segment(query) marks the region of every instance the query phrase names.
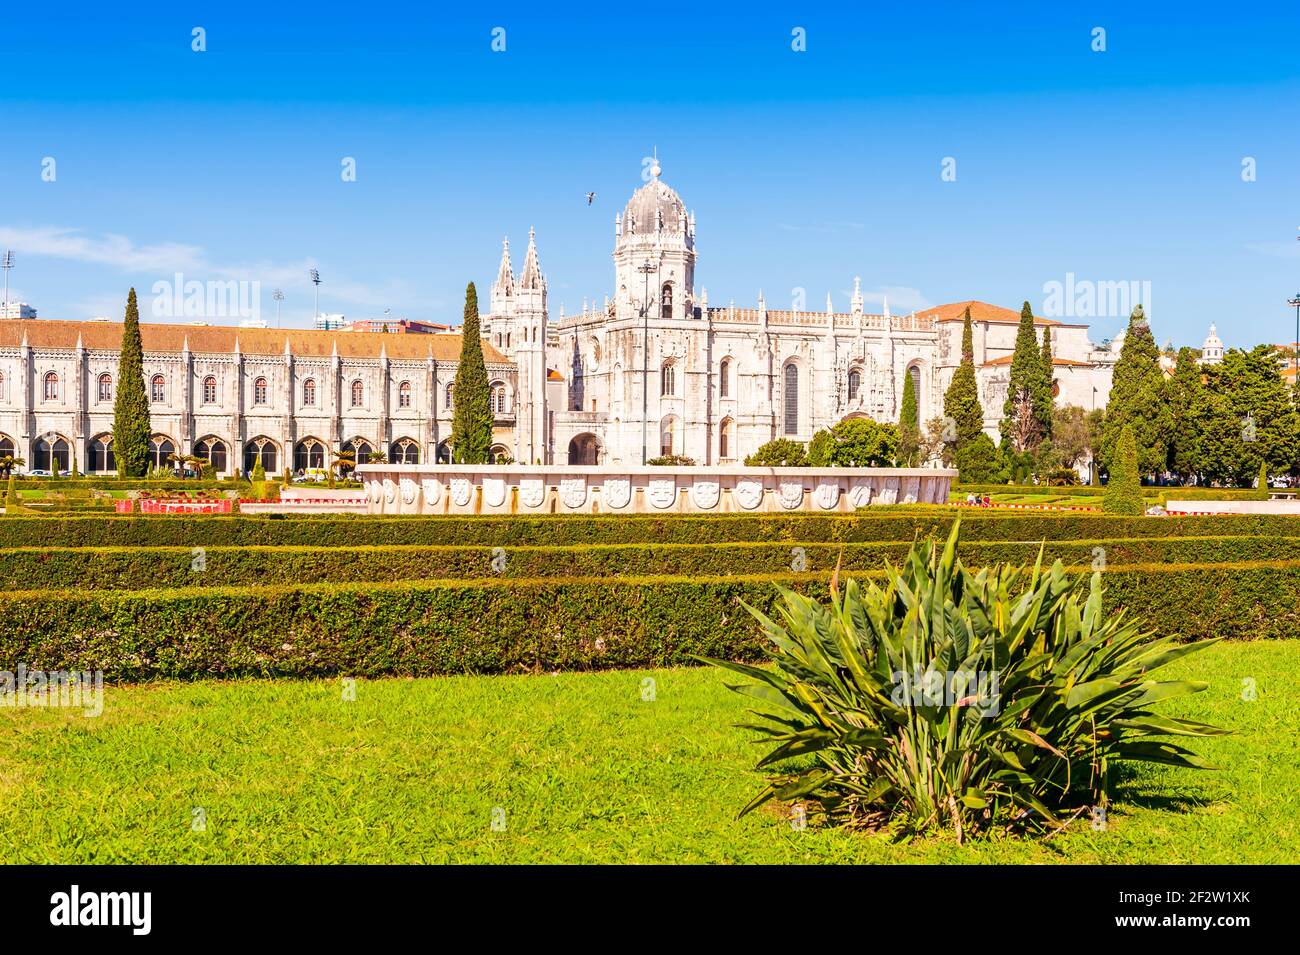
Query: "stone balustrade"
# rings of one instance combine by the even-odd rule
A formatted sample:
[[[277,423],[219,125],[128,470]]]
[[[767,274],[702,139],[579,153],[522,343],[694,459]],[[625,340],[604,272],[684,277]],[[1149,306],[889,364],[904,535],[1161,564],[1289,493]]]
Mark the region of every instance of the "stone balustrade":
[[[356,476],[364,485],[371,514],[716,513],[851,512],[864,506],[902,503],[946,503],[956,470],[917,468],[807,468],[556,466],[526,465],[406,465],[373,464],[356,467]]]

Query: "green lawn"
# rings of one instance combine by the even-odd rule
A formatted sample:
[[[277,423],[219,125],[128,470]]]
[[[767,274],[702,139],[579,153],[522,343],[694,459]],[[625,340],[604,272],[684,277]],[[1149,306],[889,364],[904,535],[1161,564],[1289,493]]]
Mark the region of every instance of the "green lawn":
[[[0,838],[6,862],[1014,862],[1279,863],[1300,857],[1300,751],[1295,743],[1300,641],[1219,644],[1170,668],[1168,672],[1213,681],[1209,691],[1161,709],[1233,727],[1235,736],[1194,741],[1191,746],[1225,768],[1219,773],[1144,766],[1126,774],[1105,831],[1094,831],[1085,820],[1051,840],[1010,838],[959,847],[948,837],[893,844],[883,837],[812,828],[797,833],[775,812],[734,820],[734,813],[760,786],[750,768],[760,749],[730,725],[743,715],[743,703],[712,669],[358,682],[355,701],[343,701],[340,682],[247,681],[151,684],[109,689],[102,718],[64,711],[0,709]],[[1244,678],[1256,680],[1258,699],[1241,700]],[[495,807],[505,809],[505,832],[490,827]],[[206,831],[192,831],[193,809],[205,811]],[[653,701],[642,700],[646,678],[655,680]]]

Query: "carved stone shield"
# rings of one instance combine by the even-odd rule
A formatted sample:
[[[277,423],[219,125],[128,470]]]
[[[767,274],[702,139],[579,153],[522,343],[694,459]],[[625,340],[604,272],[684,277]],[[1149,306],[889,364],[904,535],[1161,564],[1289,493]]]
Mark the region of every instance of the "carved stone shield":
[[[631,501],[631,482],[627,476],[605,478],[603,488],[602,499],[607,506],[614,509],[620,509],[626,507]]]
[[[720,496],[720,483],[715,480],[696,480],[693,484],[691,490],[692,501],[697,508],[704,510],[712,509],[717,506]]]
[[[748,480],[742,479],[737,482],[734,491],[734,496],[738,504],[745,509],[755,509],[761,504],[764,492],[762,480]]]
[[[559,488],[562,501],[566,507],[577,509],[585,505],[587,498],[587,486],[585,478],[577,477],[567,477],[561,479]]]
[[[654,508],[664,509],[673,505],[676,501],[677,491],[675,479],[665,479],[658,478],[649,480],[647,488],[647,497]]]
[[[452,503],[457,506],[466,506],[470,501],[472,493],[472,483],[467,477],[452,477],[450,481],[450,494]]]
[[[795,509],[801,505],[804,493],[802,481],[794,480],[779,481],[778,488],[778,501],[784,509]]]
[[[506,495],[506,483],[503,478],[495,477],[484,477],[483,483],[484,504],[493,507],[498,507],[504,503]]]
[[[546,486],[542,478],[521,478],[519,486],[519,500],[522,505],[529,508],[535,508],[541,506],[545,498]]]
[[[838,482],[824,481],[817,484],[814,493],[814,500],[820,508],[828,510],[836,508],[840,495],[840,487]]]

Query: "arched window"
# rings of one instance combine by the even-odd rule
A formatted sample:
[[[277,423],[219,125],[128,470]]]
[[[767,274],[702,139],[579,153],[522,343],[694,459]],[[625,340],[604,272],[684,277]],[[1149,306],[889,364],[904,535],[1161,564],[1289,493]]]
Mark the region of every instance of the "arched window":
[[[202,388],[202,400],[204,404],[215,404],[217,400],[217,382],[214,376],[208,376],[203,379]]]
[[[661,370],[661,396],[675,396],[675,363],[671,360],[664,363]]]
[[[364,387],[362,381],[358,380],[352,383],[351,388],[351,406],[355,408],[363,406],[364,400]]]
[[[408,408],[411,406],[412,388],[410,382],[404,381],[399,385],[398,398],[398,404],[399,408]]]
[[[372,445],[360,438],[355,438],[342,445],[342,454],[351,455],[350,462],[346,462],[340,470],[344,470],[352,466],[369,463],[370,457],[374,452]]]
[[[174,463],[169,460],[176,453],[176,446],[166,435],[153,435],[150,439],[148,451],[148,460],[151,467],[169,467]]]
[[[498,381],[493,381],[490,386],[490,406],[494,415],[506,415],[509,411],[506,388],[504,382]]]
[[[799,368],[793,363],[789,363],[784,370],[783,383],[784,387],[783,426],[784,433],[788,435],[796,435],[799,431]]]
[[[0,458],[13,457],[15,454],[15,445],[12,439],[5,435],[0,435]]]
[[[918,422],[924,422],[924,409],[922,405],[921,368],[917,365],[911,365],[907,370],[907,374],[912,377],[914,389],[914,393],[917,402]]]
[[[51,371],[44,376],[44,400],[49,401],[54,401],[58,400],[59,394],[59,378],[57,374]]]
[[[449,383],[445,389],[445,409],[450,409],[453,404],[454,383]]]
[[[661,423],[661,442],[660,455],[665,456],[674,454],[676,431],[676,419],[670,416],[663,419]]]
[[[90,447],[89,460],[87,464],[89,472],[101,472],[116,471],[116,465],[115,456],[112,445],[112,435],[106,433],[95,437],[91,442]]]
[[[720,396],[724,398],[730,397],[731,391],[730,381],[732,372],[732,360],[729,358],[724,358],[720,364],[719,375],[719,390]]]
[[[665,282],[662,287],[661,294],[661,318],[667,319],[672,318],[673,312],[673,287],[671,282]]]
[[[69,469],[70,453],[70,447],[66,439],[57,435],[49,435],[38,438],[33,445],[33,458],[32,467],[36,470],[42,470],[49,471],[53,476]]]
[[[156,403],[161,403],[165,401],[165,378],[161,375],[156,375],[152,377],[150,385],[150,401]]]
[[[98,392],[98,400],[101,402],[113,401],[113,389],[112,376],[108,373],[103,373],[99,375],[97,382]]]
[[[277,448],[274,442],[264,436],[258,436],[247,443],[245,447],[244,460],[245,470],[251,473],[255,468],[260,459],[264,471],[271,475],[277,471]]]
[[[403,437],[394,442],[390,448],[390,463],[397,464],[419,464],[419,446],[416,441],[408,437]]]
[[[724,418],[720,424],[719,441],[719,457],[723,460],[730,460],[734,452],[734,421],[730,418]]]
[[[436,463],[443,464],[451,463],[451,445],[449,439],[440,442],[435,451]]]
[[[254,405],[266,405],[268,393],[267,380],[263,377],[258,377],[254,383],[254,388],[253,401]]]
[[[314,437],[306,437],[296,445],[294,453],[294,470],[299,471],[306,471],[312,469],[323,469],[325,465],[325,445],[318,439]]]
[[[314,407],[316,404],[316,384],[314,379],[308,378],[303,382],[302,401],[303,405],[307,407]]]
[[[227,470],[227,449],[225,443],[215,437],[209,437],[201,440],[195,444],[194,451],[195,456],[204,459],[212,468],[215,473],[222,474]]]

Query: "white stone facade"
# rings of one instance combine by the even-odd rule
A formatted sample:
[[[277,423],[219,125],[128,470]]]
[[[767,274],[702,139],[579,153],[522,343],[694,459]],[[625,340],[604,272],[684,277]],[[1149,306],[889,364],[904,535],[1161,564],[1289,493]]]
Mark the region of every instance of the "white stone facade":
[[[922,422],[942,416],[943,395],[961,359],[962,315],[971,307],[977,375],[988,434],[997,438],[1019,313],[980,302],[962,302],[904,316],[866,313],[858,279],[847,311],[836,311],[828,294],[825,311],[771,309],[760,291],[756,307],[710,306],[706,291],[696,294],[696,222],[678,195],[661,180],[657,163],[614,222],[614,294],[603,303],[551,321],[534,240],[531,234],[523,278],[515,281],[507,245],[491,294],[491,314],[483,324],[494,347],[519,364],[520,420],[543,421],[544,455],[534,435],[517,438],[519,462],[634,465],[670,452],[709,466],[736,464],[765,442],[782,436],[806,443],[816,431],[855,415],[896,423],[907,373],[915,375]],[[1037,328],[1052,337],[1057,403],[1103,408],[1118,351],[1092,345],[1085,326],[1036,318]],[[536,343],[545,342],[547,383],[542,389]]]

